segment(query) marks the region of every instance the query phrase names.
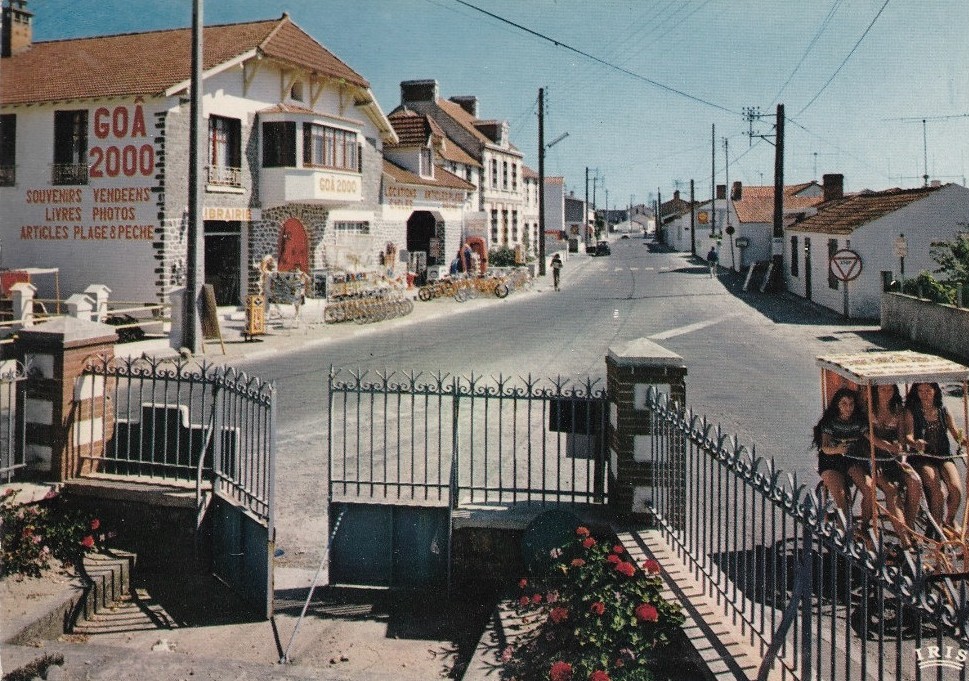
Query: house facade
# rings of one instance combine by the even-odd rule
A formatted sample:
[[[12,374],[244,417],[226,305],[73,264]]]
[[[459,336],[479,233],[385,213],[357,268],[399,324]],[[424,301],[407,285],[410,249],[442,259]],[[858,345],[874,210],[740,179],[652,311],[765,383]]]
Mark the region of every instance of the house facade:
[[[93,282],[109,286],[114,297],[130,300],[164,300],[170,290],[183,286],[186,277],[191,32],[188,28],[35,43],[28,40],[6,46],[2,58],[3,86],[0,90],[0,205],[4,267],[58,267],[63,291],[80,291]],[[396,216],[384,214],[381,202],[384,176],[383,144],[398,142],[397,134],[375,99],[367,81],[284,15],[277,19],[204,28],[202,127],[204,270],[220,304],[238,304],[254,286],[264,256],[274,256],[280,270],[320,270],[345,261],[363,234],[374,242],[357,259],[377,258],[373,245],[403,239]]]
[[[881,294],[890,283],[901,278],[902,261],[896,252],[896,241],[901,238],[905,240],[904,273],[910,279],[924,270],[932,271],[938,267],[930,252],[933,242],[950,240],[969,224],[969,190],[955,183],[914,189],[893,189],[876,192],[869,191],[831,199],[818,205],[815,213],[785,229],[785,283],[789,291],[853,318],[875,318],[879,316]],[[832,268],[832,258],[843,249],[857,253],[861,272]],[[857,278],[847,282],[840,280],[838,274],[857,274]]]
[[[466,217],[466,235],[483,239],[488,250],[500,247],[514,248],[537,243],[538,234],[537,215],[533,224],[527,224],[531,214],[522,153],[511,143],[507,121],[478,118],[478,99],[473,96],[458,96],[443,100],[436,80],[413,80],[401,82],[401,107],[430,116],[440,127],[449,140],[481,165],[476,183],[478,203]]]

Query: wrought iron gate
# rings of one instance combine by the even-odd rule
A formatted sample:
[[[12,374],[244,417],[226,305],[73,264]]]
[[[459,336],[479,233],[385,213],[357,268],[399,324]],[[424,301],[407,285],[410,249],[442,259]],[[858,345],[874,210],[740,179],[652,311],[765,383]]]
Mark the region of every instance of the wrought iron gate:
[[[141,481],[195,483],[198,528],[209,519],[213,527],[212,572],[240,594],[256,612],[271,617],[273,598],[275,427],[276,392],[273,384],[228,367],[168,360],[92,358],[86,365],[86,375],[93,379],[84,381],[76,396],[75,423],[80,431],[90,428],[79,456],[86,475],[135,476]]]
[[[520,379],[411,374],[348,372],[345,380],[331,368],[328,385],[329,406],[328,449],[330,518],[343,517],[330,545],[330,581],[387,586],[437,585],[446,575],[450,546],[451,510],[468,505],[541,505],[606,504],[608,496],[606,441],[607,410],[605,394],[592,379],[578,385],[562,379],[545,382],[528,377]]]

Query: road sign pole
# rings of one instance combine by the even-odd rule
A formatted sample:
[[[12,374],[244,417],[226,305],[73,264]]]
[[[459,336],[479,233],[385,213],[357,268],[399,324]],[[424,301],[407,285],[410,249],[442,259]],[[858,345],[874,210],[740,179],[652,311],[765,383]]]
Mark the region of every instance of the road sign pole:
[[[849,286],[848,281],[843,281],[843,314],[846,318],[850,318],[849,309],[849,292],[848,290]]]

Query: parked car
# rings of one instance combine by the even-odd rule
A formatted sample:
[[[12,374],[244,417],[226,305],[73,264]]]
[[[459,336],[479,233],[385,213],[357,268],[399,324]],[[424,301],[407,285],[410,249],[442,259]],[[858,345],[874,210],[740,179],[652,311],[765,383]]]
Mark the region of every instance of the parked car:
[[[611,250],[608,241],[600,241],[597,242],[595,251],[594,255],[599,256],[611,255]]]

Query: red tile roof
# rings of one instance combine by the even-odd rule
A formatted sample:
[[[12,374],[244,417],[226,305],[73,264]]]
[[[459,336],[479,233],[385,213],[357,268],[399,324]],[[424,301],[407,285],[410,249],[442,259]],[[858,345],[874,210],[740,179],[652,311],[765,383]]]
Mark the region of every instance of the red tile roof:
[[[930,195],[942,187],[924,187],[913,189],[892,189],[879,192],[866,192],[847,196],[821,204],[816,214],[787,228],[799,231],[835,234],[850,234],[856,229]]]
[[[735,212],[740,223],[771,223],[773,219],[774,186],[743,186],[741,192],[741,200],[732,202]],[[784,209],[786,213],[791,210],[804,209],[817,205],[823,201],[823,196],[812,197],[798,196],[799,193],[812,186],[813,182],[784,186]]]
[[[435,178],[422,177],[395,164],[385,158],[383,166],[383,172],[399,183],[417,185],[437,187],[468,191],[473,191],[475,186],[441,167],[435,167]]]
[[[453,119],[473,136],[479,142],[486,145],[493,145],[492,141],[475,126],[474,122],[478,120],[459,105],[449,100],[439,98],[435,104],[447,115]]]
[[[482,164],[466,153],[463,149],[450,139],[445,138],[444,143],[437,149],[442,159],[478,168],[482,168]]]
[[[191,76],[191,28],[185,28],[77,39],[36,42],[24,52],[2,59],[2,87],[0,91],[0,105],[9,105],[107,97],[159,95],[174,85],[188,81]],[[204,52],[203,69],[208,70],[253,50],[258,50],[266,57],[299,67],[320,75],[340,79],[364,89],[370,87],[366,80],[291,21],[286,13],[279,19],[205,27],[203,35]]]
[[[525,165],[522,165],[522,172],[523,178],[528,179],[533,179],[538,180],[539,176],[538,172]]]
[[[391,123],[399,138],[398,146],[426,146],[430,137],[435,136],[441,138],[445,136],[439,125],[427,115],[418,113],[400,106],[389,115],[388,119]]]

